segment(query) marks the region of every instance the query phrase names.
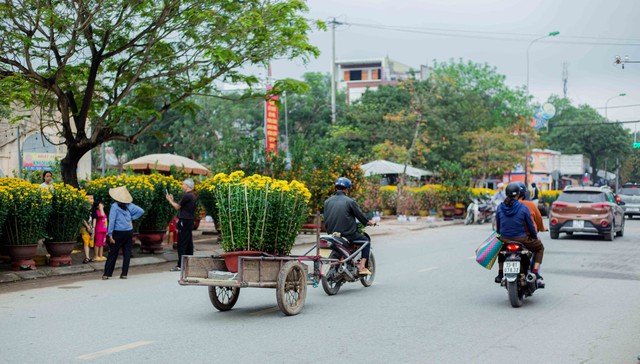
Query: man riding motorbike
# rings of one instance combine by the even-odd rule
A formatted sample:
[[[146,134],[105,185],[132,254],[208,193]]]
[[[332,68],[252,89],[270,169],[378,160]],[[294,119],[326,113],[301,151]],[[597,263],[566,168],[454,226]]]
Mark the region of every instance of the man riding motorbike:
[[[538,272],[543,258],[544,248],[542,242],[538,239],[536,226],[535,226],[529,209],[518,200],[521,194],[524,196],[524,192],[517,183],[510,183],[505,190],[507,196],[504,202],[500,204],[496,213],[496,229],[500,236],[500,240],[504,242],[511,241],[521,242],[529,250],[535,254],[534,261],[534,267],[532,271],[536,276],[538,283],[538,288],[544,288],[544,281]],[[498,274],[495,278],[495,283],[501,283],[503,276],[503,269],[504,257],[501,253],[498,258]]]
[[[339,177],[335,183],[335,195],[324,201],[324,217],[326,229],[328,233],[340,233],[341,237],[345,238],[350,241],[357,240],[369,240],[368,238],[356,232],[357,228],[356,219],[365,225],[373,225],[376,223],[372,220],[368,220],[358,205],[352,198],[348,197],[349,192],[352,187],[351,181],[344,177]],[[362,257],[358,269],[359,275],[370,275],[371,273],[366,267],[366,262],[370,254],[370,244],[367,244],[362,251]]]

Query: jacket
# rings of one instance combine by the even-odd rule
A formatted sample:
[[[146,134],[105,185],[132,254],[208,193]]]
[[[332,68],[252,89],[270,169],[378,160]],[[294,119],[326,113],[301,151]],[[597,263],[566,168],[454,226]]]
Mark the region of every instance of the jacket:
[[[366,226],[368,220],[356,202],[341,191],[336,191],[335,195],[325,200],[324,207],[324,217],[327,233],[339,232],[344,237],[348,239],[356,233],[357,229],[356,219]]]
[[[518,201],[514,200],[511,206],[507,206],[505,203],[501,203],[498,208],[496,214],[496,228],[498,233],[504,238],[523,238],[529,236],[532,238],[537,240],[537,231],[528,207]],[[531,234],[527,235],[527,230]]]

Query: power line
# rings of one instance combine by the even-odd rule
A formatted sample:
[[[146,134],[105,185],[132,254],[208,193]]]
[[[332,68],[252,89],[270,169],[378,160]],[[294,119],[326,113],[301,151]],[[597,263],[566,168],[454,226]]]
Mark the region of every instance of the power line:
[[[628,105],[623,105],[604,107],[592,107],[595,109],[604,109],[609,108],[607,109],[621,108],[636,107],[640,106],[640,104],[626,104]]]
[[[552,128],[565,127],[573,127],[577,126],[581,127],[590,126],[606,126],[610,124],[625,124],[636,123],[640,123],[640,120],[637,120],[633,121],[621,121],[597,123],[577,123],[563,124],[553,125]]]

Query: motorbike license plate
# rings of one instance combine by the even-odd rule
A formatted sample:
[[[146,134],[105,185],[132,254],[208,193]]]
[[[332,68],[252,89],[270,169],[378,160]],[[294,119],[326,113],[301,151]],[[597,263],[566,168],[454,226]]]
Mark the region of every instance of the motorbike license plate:
[[[504,274],[516,274],[520,273],[520,262],[518,261],[508,261],[504,262],[503,270]]]
[[[331,249],[320,249],[320,256],[324,258],[328,258],[329,257],[331,253]]]
[[[578,228],[580,229],[584,228],[584,221],[582,220],[574,220],[573,222],[573,226],[574,228]]]

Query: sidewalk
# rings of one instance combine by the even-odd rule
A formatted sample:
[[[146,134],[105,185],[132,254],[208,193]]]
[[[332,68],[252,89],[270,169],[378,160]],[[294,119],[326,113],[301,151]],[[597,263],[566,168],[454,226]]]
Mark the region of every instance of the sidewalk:
[[[83,264],[84,255],[82,251],[73,251],[72,256],[72,265],[64,267],[51,267],[46,264],[45,250],[41,247],[37,261],[37,270],[11,271],[9,262],[0,263],[0,284],[59,276],[100,271],[104,270],[105,262],[94,262]],[[377,226],[366,230],[373,237],[408,231],[414,231],[458,224],[462,224],[463,220],[444,221],[440,218],[433,219],[419,218],[414,222],[399,222],[394,218],[384,218]],[[194,233],[194,241],[195,255],[218,255],[223,252],[218,242],[218,235],[213,224],[203,221]],[[130,267],[171,262],[177,261],[178,255],[176,250],[166,243],[165,237],[164,251],[160,254],[140,253],[140,245],[134,245],[133,254],[130,263]],[[315,234],[301,234],[296,239],[295,245],[314,244],[317,238]],[[116,264],[116,271],[120,268],[123,260],[119,259]],[[93,255],[93,248],[90,253]]]

